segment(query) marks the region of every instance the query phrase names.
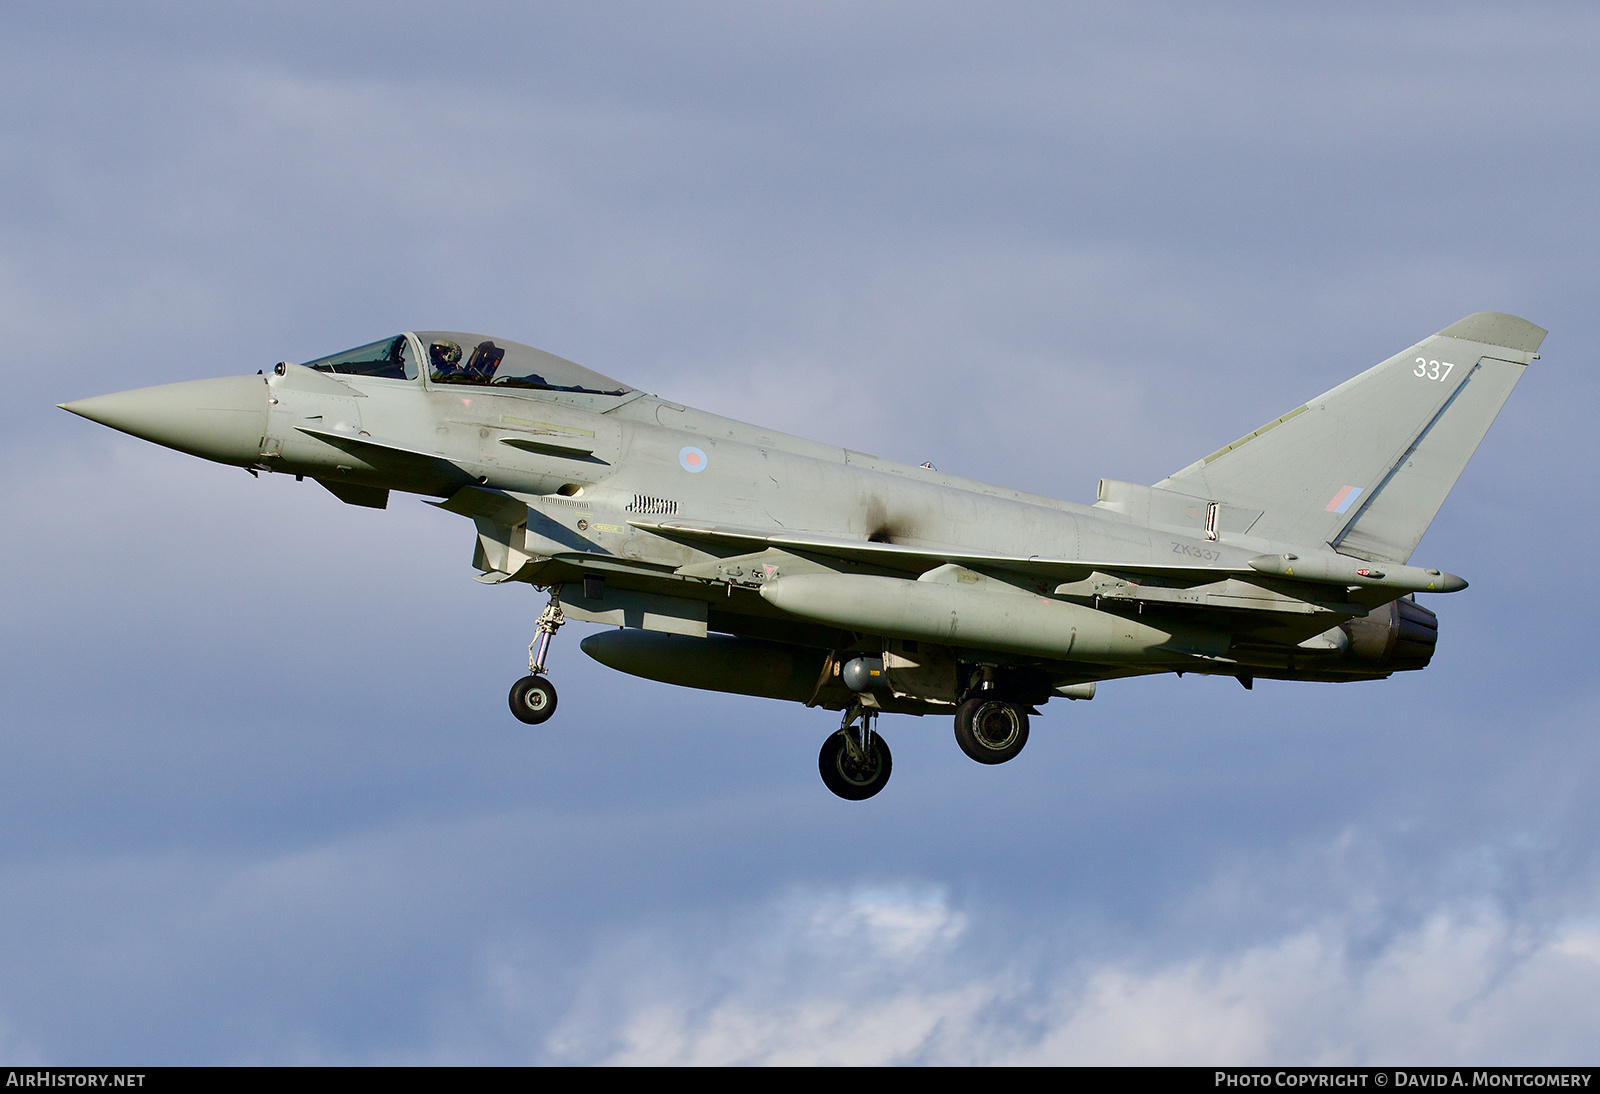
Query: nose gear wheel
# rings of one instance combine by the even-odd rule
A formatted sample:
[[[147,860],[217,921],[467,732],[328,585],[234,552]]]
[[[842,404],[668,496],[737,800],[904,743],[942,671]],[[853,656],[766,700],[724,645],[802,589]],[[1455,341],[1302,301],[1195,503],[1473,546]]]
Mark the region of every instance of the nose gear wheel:
[[[519,679],[510,690],[509,703],[512,714],[526,724],[534,725],[543,723],[554,714],[557,703],[556,689],[552,683],[544,677],[531,675]]]

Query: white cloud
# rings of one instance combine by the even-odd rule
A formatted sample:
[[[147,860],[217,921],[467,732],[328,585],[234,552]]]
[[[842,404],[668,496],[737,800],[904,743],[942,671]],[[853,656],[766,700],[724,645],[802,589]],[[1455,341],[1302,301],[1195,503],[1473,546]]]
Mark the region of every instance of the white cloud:
[[[1503,913],[1445,908],[1372,948],[1349,917],[1337,916],[1273,939],[1156,961],[1127,956],[1054,963],[1019,953],[995,968],[979,955],[993,950],[986,917],[960,912],[940,893],[859,890],[791,895],[711,931],[683,927],[610,940],[582,973],[577,1002],[531,1052],[548,1060],[621,1064],[1346,1064],[1579,1062],[1592,1056],[1592,1015],[1600,1005],[1600,928],[1575,921],[1544,931],[1519,925]],[[536,990],[510,961],[490,973],[500,990],[521,997]]]
[[[708,952],[693,953],[656,932],[616,941],[593,969],[580,975],[585,983],[572,1010],[549,1037],[545,1050],[557,1058],[625,1064],[872,1064],[916,1054],[948,1023],[971,1024],[995,990],[988,981],[938,986],[917,973],[919,969],[939,969],[968,929],[968,916],[952,908],[942,894],[899,888],[864,888],[843,892],[793,894],[738,919],[729,933],[712,933]],[[499,978],[516,975],[502,966]]]
[[[1593,930],[1570,925],[1538,940],[1528,938],[1500,916],[1440,912],[1371,955],[1359,956],[1349,935],[1335,922],[1220,957],[1187,960],[1144,972],[1115,965],[1093,971],[1083,983],[1054,992],[1046,1035],[1008,1057],[1012,1062],[1192,1064],[1217,1062],[1238,1063],[1372,1064],[1434,1061],[1455,1063],[1570,1062],[1586,1059],[1591,1049],[1592,1028],[1586,1017],[1600,1001],[1600,964],[1586,951],[1598,938]]]

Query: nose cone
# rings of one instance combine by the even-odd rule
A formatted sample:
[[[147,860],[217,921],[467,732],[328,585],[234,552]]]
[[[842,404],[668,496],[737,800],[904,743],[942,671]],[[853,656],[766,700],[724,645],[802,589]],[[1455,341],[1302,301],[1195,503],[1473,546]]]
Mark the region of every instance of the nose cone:
[[[260,375],[181,382],[88,398],[60,405],[62,409],[135,436],[194,455],[221,462],[247,465],[258,461],[266,430],[268,388]]]

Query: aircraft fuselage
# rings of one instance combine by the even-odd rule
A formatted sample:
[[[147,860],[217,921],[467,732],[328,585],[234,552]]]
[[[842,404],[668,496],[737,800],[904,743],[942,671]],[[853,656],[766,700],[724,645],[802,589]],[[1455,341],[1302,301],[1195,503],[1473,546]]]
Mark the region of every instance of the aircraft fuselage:
[[[1437,621],[1408,594],[1464,588],[1462,579],[1406,562],[1432,511],[1413,519],[1388,501],[1436,493],[1435,509],[1544,333],[1524,321],[1482,312],[1418,345],[1479,362],[1469,368],[1400,355],[1151,488],[1103,479],[1095,506],[1014,491],[749,425],[648,395],[533,348],[451,332],[408,334],[303,365],[280,364],[255,376],[188,382],[81,400],[64,408],[166,446],[251,470],[316,479],[347,503],[384,508],[392,491],[415,493],[475,522],[479,580],[551,589],[532,672],[512,694],[513,711],[540,722],[554,710],[554,690],[541,678],[548,639],[567,617],[622,626],[583,642],[591,656],[627,672],[689,686],[789,699],[848,712],[819,762],[831,789],[845,797],[871,796],[887,777],[887,749],[869,730],[875,713],[957,711],[957,740],[981,763],[1009,760],[1027,739],[1026,714],[1052,697],[1092,698],[1095,681],[1167,671],[1316,680],[1374,679],[1429,663]],[[1317,432],[1346,437],[1355,423],[1397,452],[1328,449]],[[1280,484],[1264,454],[1273,444],[1302,450]],[[1319,542],[1285,542],[1271,530],[1312,528]],[[1344,540],[1378,545],[1354,554]]]

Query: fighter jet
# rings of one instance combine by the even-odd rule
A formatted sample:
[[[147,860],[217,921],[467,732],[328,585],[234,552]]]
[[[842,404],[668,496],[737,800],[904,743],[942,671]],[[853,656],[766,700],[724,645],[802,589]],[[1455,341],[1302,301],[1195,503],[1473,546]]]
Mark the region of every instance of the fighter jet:
[[[542,724],[556,712],[557,694],[546,668],[552,638],[567,619],[609,625],[580,642],[587,655],[619,671],[672,684],[796,702],[843,714],[818,756],[823,783],[841,799],[866,800],[888,783],[893,757],[876,724],[880,713],[950,716],[959,748],[982,765],[1009,762],[1023,750],[1038,709],[1051,699],[1092,700],[1099,681],[1168,673],[1327,682],[1374,680],[1429,665],[1439,624],[1415,594],[1461,591],[1467,581],[1441,569],[1409,564],[1416,546],[1547,332],[1510,314],[1476,313],[1149,486],[1102,479],[1092,506],[1024,493],[748,425],[634,389],[558,356],[515,342],[452,331],[411,331],[303,364],[280,363],[255,375],[168,384],[60,404],[70,412],[161,445],[246,470],[313,478],[344,503],[383,509],[394,490],[420,495],[474,523],[477,581],[538,589],[548,596],[529,648],[529,671],[510,688],[510,711],[524,723]]]

